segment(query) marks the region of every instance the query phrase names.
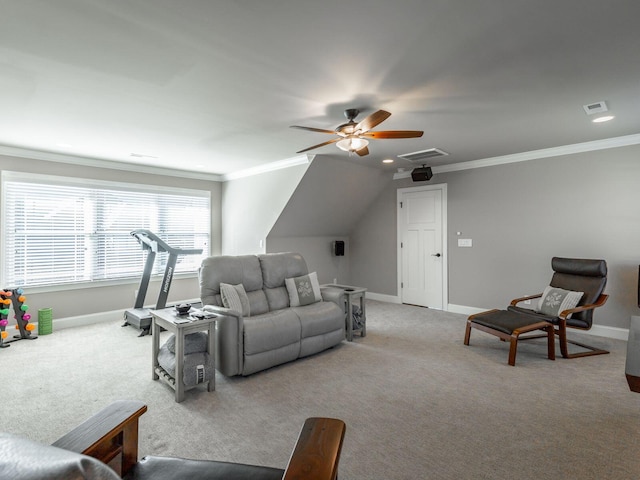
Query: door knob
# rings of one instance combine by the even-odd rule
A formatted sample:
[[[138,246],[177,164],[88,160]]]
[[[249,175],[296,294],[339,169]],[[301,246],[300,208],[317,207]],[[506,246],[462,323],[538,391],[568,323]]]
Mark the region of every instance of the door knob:
[[[439,253],[435,253],[437,254],[433,254],[430,256],[441,257],[441,254]]]

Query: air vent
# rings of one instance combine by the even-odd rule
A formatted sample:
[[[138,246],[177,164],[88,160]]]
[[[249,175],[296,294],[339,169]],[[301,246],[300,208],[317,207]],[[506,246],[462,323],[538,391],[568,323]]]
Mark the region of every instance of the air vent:
[[[594,114],[608,111],[608,108],[605,101],[602,101],[594,103],[591,104],[583,105],[583,108],[588,116]]]
[[[450,155],[446,152],[437,148],[433,148],[425,150],[406,154],[398,155],[398,157],[409,161],[413,163],[421,164],[425,163],[425,160],[429,160],[435,158]]]

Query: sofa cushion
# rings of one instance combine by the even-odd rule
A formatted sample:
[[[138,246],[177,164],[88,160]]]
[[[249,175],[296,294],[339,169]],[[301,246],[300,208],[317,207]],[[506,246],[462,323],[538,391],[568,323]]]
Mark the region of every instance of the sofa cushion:
[[[345,328],[345,314],[334,302],[319,302],[309,305],[290,308],[300,318],[301,332],[301,338],[305,338],[323,334]]]
[[[284,309],[290,306],[289,296],[287,290],[285,286],[273,288],[263,290],[266,296],[268,302],[269,308],[271,311]]]
[[[286,309],[249,317],[244,319],[244,351],[245,355],[250,355],[276,349],[288,345],[299,343],[301,334],[300,322],[298,316],[290,309]]]
[[[292,307],[308,305],[322,300],[322,297],[316,271],[309,274],[297,277],[285,279],[285,282],[289,297],[290,306]]]
[[[299,253],[279,253],[263,254],[258,256],[262,270],[263,280],[263,288],[268,289],[285,286],[285,278],[297,277],[308,273],[307,265],[304,259]]]
[[[220,283],[220,287],[221,299],[223,306],[232,310],[239,312],[244,316],[250,316],[250,307],[249,300],[243,285],[242,284],[234,285],[224,283]]]
[[[270,308],[266,295],[264,290],[257,290],[255,291],[247,292],[248,297],[250,306],[250,311],[251,315],[256,315],[263,314],[269,312]]]
[[[263,285],[262,278],[262,273],[258,257],[254,255],[244,255],[242,256],[213,256],[204,259],[199,271],[200,294],[203,305],[209,304],[222,306],[220,298],[220,283],[226,283],[234,285],[242,284],[250,299],[251,307],[253,306],[249,292],[262,290]],[[252,307],[252,313],[257,313],[255,312]]]
[[[194,460],[178,458],[146,456],[137,463],[125,480],[157,480],[178,479],[201,480],[244,480],[248,479],[271,480],[280,480],[284,474],[283,470],[269,467],[205,460]]]

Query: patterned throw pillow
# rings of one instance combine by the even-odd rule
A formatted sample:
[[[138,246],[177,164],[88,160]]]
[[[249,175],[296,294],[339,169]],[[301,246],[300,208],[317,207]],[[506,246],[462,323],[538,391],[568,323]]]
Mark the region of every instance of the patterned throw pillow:
[[[220,289],[221,299],[224,307],[242,313],[243,316],[250,316],[250,306],[247,294],[242,284],[234,285],[224,283],[220,283]]]
[[[552,316],[559,316],[562,311],[569,309],[575,308],[578,304],[583,295],[583,292],[578,292],[570,291],[559,288],[549,286],[545,288],[542,296],[539,301],[537,311],[539,313]]]
[[[316,272],[313,272],[306,275],[298,277],[285,279],[285,282],[289,297],[291,307],[308,305],[322,300],[322,298]]]

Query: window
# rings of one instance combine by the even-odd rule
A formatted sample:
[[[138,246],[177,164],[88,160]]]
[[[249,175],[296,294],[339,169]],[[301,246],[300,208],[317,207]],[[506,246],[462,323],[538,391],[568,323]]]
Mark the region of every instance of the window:
[[[181,189],[37,175],[2,172],[2,285],[21,287],[33,287],[66,284],[78,284],[141,277],[147,253],[129,232],[139,229],[149,229],[173,248],[203,249],[202,255],[183,255],[178,257],[174,273],[195,272],[209,252],[210,236],[210,193],[206,191]],[[162,274],[169,254],[160,252],[156,258],[153,274]]]

